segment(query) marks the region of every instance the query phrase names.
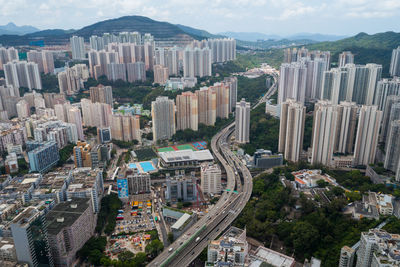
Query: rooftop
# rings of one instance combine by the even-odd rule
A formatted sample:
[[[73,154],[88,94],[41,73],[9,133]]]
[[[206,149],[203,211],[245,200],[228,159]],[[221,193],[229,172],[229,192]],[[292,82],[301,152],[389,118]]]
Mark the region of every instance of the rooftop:
[[[59,233],[63,228],[70,226],[86,211],[90,203],[88,198],[76,198],[69,201],[63,202],[56,205],[46,216],[46,220],[48,223],[47,229],[49,234],[55,235]]]
[[[186,150],[171,151],[165,152],[158,152],[158,153],[162,160],[168,163],[173,162],[194,161],[210,161],[214,159],[211,153],[208,149],[204,150],[196,151],[191,150]]]
[[[295,259],[286,255],[280,253],[270,249],[261,246],[256,249],[254,256],[256,257],[256,258],[266,262],[266,263],[270,264],[274,266],[287,267],[289,267],[293,265],[295,261]]]

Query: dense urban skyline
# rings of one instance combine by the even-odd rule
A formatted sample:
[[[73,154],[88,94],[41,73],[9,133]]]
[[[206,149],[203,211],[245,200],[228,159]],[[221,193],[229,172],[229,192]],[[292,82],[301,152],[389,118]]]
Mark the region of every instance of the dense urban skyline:
[[[49,0],[31,1],[24,0],[8,1],[0,0],[0,24],[6,24],[12,22],[18,25],[31,25],[43,29],[52,29],[56,28],[69,29],[77,29],[104,20],[129,15],[138,15],[147,16],[156,20],[166,21],[175,24],[181,24],[206,30],[212,33],[230,31],[253,32],[284,35],[306,32],[330,34],[351,35],[361,32],[374,33],[386,31],[400,31],[400,26],[397,19],[400,14],[400,2],[392,0],[373,1],[369,0],[359,0],[350,2],[342,0],[328,1],[309,1],[287,0],[283,1],[269,0],[259,0],[255,1],[243,0],[233,2],[224,0],[210,2],[202,1],[171,0],[165,1],[156,0],[150,2],[142,0],[130,1],[119,0],[115,1],[85,1],[71,0],[62,2]]]

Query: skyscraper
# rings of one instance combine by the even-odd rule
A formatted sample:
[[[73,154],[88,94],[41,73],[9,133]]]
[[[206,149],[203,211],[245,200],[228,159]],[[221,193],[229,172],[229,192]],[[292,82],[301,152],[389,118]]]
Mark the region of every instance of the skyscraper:
[[[393,50],[391,60],[390,68],[389,72],[391,76],[400,76],[400,45],[399,47]]]
[[[328,166],[332,164],[332,158],[334,150],[335,144],[335,134],[337,130],[338,114],[336,106],[333,105],[328,101],[321,100],[315,104],[314,113],[313,125],[312,140],[312,149],[311,164],[315,164],[320,163]]]
[[[400,96],[400,77],[396,77],[392,79],[383,79],[378,82],[377,87],[373,105],[377,105],[379,110],[384,110],[384,109],[386,102],[387,97],[393,95]]]
[[[358,104],[365,104],[366,99],[368,90],[369,73],[369,69],[364,65],[347,64],[344,69],[348,70],[348,77],[347,94],[346,101],[352,101]]]
[[[38,64],[39,72],[43,72],[47,74],[49,73],[53,74],[54,70],[54,63],[53,52],[44,50],[40,51],[30,50],[32,51],[27,52],[27,56],[28,62],[33,62],[37,64]]]
[[[199,117],[198,122],[207,125],[214,125],[216,121],[216,92],[207,87],[203,87],[201,88],[195,92],[198,98],[198,113]]]
[[[42,87],[39,69],[37,64],[33,62],[19,61],[13,61],[3,65],[6,82],[7,85],[9,86],[13,85],[15,87],[26,87],[30,89],[42,89]]]
[[[168,69],[168,68],[161,65],[155,65],[154,68],[154,83],[162,85],[165,85],[166,81],[167,81],[169,76]]]
[[[67,110],[67,114],[68,122],[71,123],[75,124],[76,126],[79,140],[85,140],[84,133],[83,135],[82,119],[81,112],[79,108],[75,107],[71,107]]]
[[[347,64],[353,64],[354,62],[354,54],[353,54],[349,51],[343,51],[343,52],[339,54],[338,67],[343,67]]]
[[[312,99],[316,99],[318,100],[322,98],[322,83],[324,75],[324,70],[325,72],[328,68],[328,62],[324,59],[320,58],[316,58],[313,65],[314,65],[312,85],[311,96]]]
[[[197,47],[193,49],[188,47],[184,50],[183,57],[183,63],[184,77],[191,77],[189,78],[197,77],[212,76],[212,69],[211,64],[212,66],[211,52],[209,48],[205,48],[201,49]]]
[[[391,122],[390,127],[386,144],[385,155],[384,168],[392,171],[395,172],[397,171],[400,158],[400,120],[395,120]]]
[[[132,83],[137,81],[141,81],[142,82],[146,80],[146,75],[145,64],[142,62],[136,62],[134,63],[130,63],[126,64],[127,67],[128,81]]]
[[[179,130],[191,129],[194,131],[198,131],[198,121],[199,117],[198,112],[198,97],[195,93],[189,92],[184,92],[176,97],[176,129]]]
[[[29,117],[30,113],[30,111],[28,103],[23,99],[22,98],[16,105],[18,117],[19,118],[21,119]]]
[[[58,73],[58,81],[60,92],[60,94],[72,95],[76,93],[82,88],[83,88],[83,82],[75,72],[72,68],[67,68],[63,71]]]
[[[390,113],[389,120],[384,122],[385,124],[388,123],[388,124],[384,126],[388,127],[384,130],[386,130],[385,135],[386,133],[385,139],[383,140],[385,143],[385,151],[389,150],[390,148],[388,147],[389,143],[388,141],[390,137],[391,125],[393,121],[400,120],[400,104],[398,101],[397,103],[393,103]]]
[[[285,63],[281,65],[280,74],[280,78],[278,94],[278,103],[282,103],[286,101],[287,98],[293,99],[299,102],[304,103],[305,100],[306,88],[307,68],[305,64],[297,62],[289,64]]]
[[[247,143],[251,140],[249,139],[250,131],[250,102],[246,102],[244,98],[239,102],[237,102],[235,112],[235,138],[236,142],[241,143]]]
[[[15,60],[19,60],[18,50],[17,50],[13,47],[11,47],[7,49],[3,47],[0,47],[0,70],[3,70],[3,65],[11,61]]]
[[[333,105],[335,105],[341,102],[346,100],[347,89],[347,85],[348,73],[345,71],[335,68],[333,68],[329,71],[325,71],[323,76],[321,98],[323,100],[330,100]]]
[[[85,59],[85,54],[84,39],[83,37],[73,36],[70,39],[70,44],[72,52],[72,59],[77,60]]]
[[[393,105],[399,103],[400,103],[400,96],[396,96],[392,95],[394,96],[388,96],[383,110],[382,129],[381,128],[380,141],[382,142],[386,142],[386,138],[390,129],[390,124],[392,120],[395,120],[400,119],[398,116],[399,114],[399,106],[397,106],[392,110]],[[394,113],[392,116],[392,112]]]
[[[125,64],[121,63],[109,63],[111,64],[107,64],[107,79],[111,81],[116,81],[120,79],[121,80],[126,81],[126,68]]]
[[[94,87],[90,87],[90,100],[94,103],[96,102],[105,103],[111,106],[112,108],[113,104],[112,87],[110,86],[105,86],[101,84],[97,85],[99,86]]]
[[[85,126],[98,127],[102,128],[103,127],[107,127],[111,125],[111,122],[112,110],[111,106],[105,103],[102,103],[98,102],[94,103],[90,100],[84,98],[82,99],[81,100],[81,106],[82,110],[83,122]]]
[[[214,83],[214,85],[210,86],[210,90],[215,92],[216,94],[216,117],[221,118],[228,118],[229,116],[229,104],[230,102],[229,87],[223,83]]]
[[[369,106],[363,105],[361,108],[359,113],[358,126],[354,151],[354,166],[363,165],[367,165],[371,163],[374,163],[377,145],[378,143],[378,137],[380,125],[382,118],[382,111],[378,111],[377,106]]]
[[[155,101],[152,101],[151,110],[152,116],[153,136],[153,140],[157,141],[161,139],[168,139],[172,137],[176,132],[175,125],[175,105],[173,100],[168,99],[168,97],[158,96]]]
[[[368,105],[372,105],[375,101],[377,87],[378,81],[382,80],[381,79],[382,71],[382,65],[374,64],[369,64],[365,65],[369,70],[369,77],[367,90],[367,94],[365,104]]]
[[[357,113],[358,109],[357,105],[353,102],[341,102],[337,107],[338,117],[337,126],[337,130],[335,136],[335,147],[334,152],[346,154],[347,153],[353,153],[353,148],[356,129],[357,119]]]
[[[124,115],[120,114],[113,114],[111,124],[111,135],[113,139],[117,140],[126,141],[128,142],[134,140],[141,141],[140,126],[140,121],[139,116],[128,114]]]
[[[295,162],[299,161],[303,145],[304,129],[305,117],[306,109],[303,104],[292,99],[287,99],[286,101],[281,103],[281,111],[280,126],[279,137],[278,152],[284,152],[285,159],[290,161]]]
[[[237,89],[238,83],[237,78],[236,76],[233,76],[229,77],[225,77],[223,81],[223,83],[229,85],[229,91],[230,99],[229,108],[229,112],[231,112],[233,111],[233,107],[235,107],[237,100]]]

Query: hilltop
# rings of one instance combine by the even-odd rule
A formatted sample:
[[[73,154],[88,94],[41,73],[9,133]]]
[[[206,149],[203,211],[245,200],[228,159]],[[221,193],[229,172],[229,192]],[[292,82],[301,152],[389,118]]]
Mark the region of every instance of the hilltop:
[[[332,62],[337,62],[339,53],[343,51],[350,51],[355,54],[355,63],[358,64],[375,63],[383,65],[383,75],[387,77],[391,59],[392,50],[400,45],[400,33],[389,31],[390,32],[379,33],[371,35],[364,33],[360,33],[355,36],[332,42],[322,42],[305,46],[309,49],[326,50],[331,51]]]

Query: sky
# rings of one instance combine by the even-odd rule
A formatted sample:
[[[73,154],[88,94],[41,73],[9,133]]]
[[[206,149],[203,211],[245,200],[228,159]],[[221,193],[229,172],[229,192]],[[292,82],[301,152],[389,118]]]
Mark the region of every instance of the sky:
[[[102,20],[129,15],[140,15],[149,17],[156,20],[166,21],[175,24],[180,24],[206,30],[212,33],[216,33],[228,31],[241,32],[258,32],[269,34],[287,35],[304,32],[343,35],[351,35],[361,32],[373,33],[388,31],[400,32],[400,0],[240,0],[0,0],[0,26],[12,22],[18,25],[31,25],[41,29],[78,29]]]

